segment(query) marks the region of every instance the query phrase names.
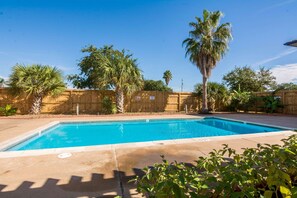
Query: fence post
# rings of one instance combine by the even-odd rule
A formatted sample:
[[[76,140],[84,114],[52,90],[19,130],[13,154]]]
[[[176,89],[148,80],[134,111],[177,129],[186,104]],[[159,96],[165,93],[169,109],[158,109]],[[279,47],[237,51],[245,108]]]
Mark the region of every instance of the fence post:
[[[76,108],[76,115],[79,115],[79,103],[77,103]]]
[[[181,110],[181,93],[179,91],[178,96],[178,112],[182,111]]]
[[[282,91],[282,102],[283,108],[282,113],[285,113],[286,111],[285,100],[286,102],[285,97],[286,96],[285,91]]]
[[[255,112],[257,115],[258,111],[258,94],[256,92],[255,97],[256,97],[255,102]]]
[[[158,100],[157,100],[159,95],[158,96],[158,92],[156,90],[154,93],[155,97],[154,104],[154,112],[157,112],[157,104],[158,106],[157,101],[160,101]]]

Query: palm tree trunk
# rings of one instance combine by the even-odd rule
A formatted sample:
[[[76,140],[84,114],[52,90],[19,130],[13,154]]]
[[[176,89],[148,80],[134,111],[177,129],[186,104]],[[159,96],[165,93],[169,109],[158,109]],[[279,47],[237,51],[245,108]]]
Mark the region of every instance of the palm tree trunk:
[[[203,75],[203,89],[202,104],[202,109],[201,113],[209,113],[208,108],[207,93],[207,84],[208,78]]]
[[[117,113],[124,113],[124,93],[122,89],[118,89],[117,87],[116,92],[116,103]]]
[[[43,99],[41,94],[37,94],[39,95],[34,95],[33,98],[32,107],[31,105],[30,113],[35,115],[40,114],[42,102],[42,98]]]
[[[166,86],[168,86],[169,82],[169,80],[167,79],[164,81],[166,82]]]

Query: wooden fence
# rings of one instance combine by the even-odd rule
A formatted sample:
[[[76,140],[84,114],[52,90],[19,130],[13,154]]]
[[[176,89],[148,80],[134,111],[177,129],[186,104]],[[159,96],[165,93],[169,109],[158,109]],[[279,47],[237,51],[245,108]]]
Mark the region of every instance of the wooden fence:
[[[185,107],[187,106],[188,112],[198,112],[201,108],[201,99],[189,92],[175,92],[171,93],[167,92],[151,91],[142,91],[134,93],[133,95],[125,97],[125,112],[176,112],[185,111]],[[114,91],[83,90],[67,90],[57,97],[48,97],[44,98],[42,108],[42,113],[67,114],[75,114],[77,105],[79,105],[79,111],[83,114],[101,114],[102,110],[102,99],[106,96],[110,97],[115,103],[115,95]],[[11,104],[18,109],[18,114],[27,114],[29,110],[32,99],[24,96],[13,96],[8,93],[8,89],[4,88],[0,88],[0,106],[4,106],[7,104]],[[280,97],[281,103],[283,104],[283,108],[279,108],[277,112],[287,114],[297,114],[297,90],[291,90],[289,91],[280,91],[275,94],[275,96]],[[249,110],[259,112],[263,111],[263,102],[258,103],[253,107],[249,108]],[[224,110],[224,105],[220,104],[220,101],[216,101],[215,108],[216,111]],[[264,96],[272,93],[254,93],[258,96]],[[211,104],[209,104],[210,108]]]
[[[283,105],[283,108],[278,108],[277,111],[278,113],[291,114],[297,114],[297,90],[283,90],[275,93],[274,97],[279,97],[282,105]],[[255,106],[255,110],[256,112],[261,111],[263,111],[263,102],[257,102]],[[267,92],[258,92],[254,94],[257,96],[267,96],[272,94],[268,92]]]
[[[125,112],[175,112],[184,111],[186,105],[189,112],[197,112],[201,107],[201,100],[192,94],[187,92],[175,93],[152,91],[142,91],[134,93],[133,95],[125,97]],[[71,114],[75,114],[77,105],[79,105],[79,112],[85,114],[100,114],[102,111],[102,99],[106,96],[110,97],[115,103],[115,95],[114,91],[83,90],[67,90],[57,97],[44,97],[41,113]],[[18,108],[18,113],[23,114],[27,114],[29,110],[32,99],[24,96],[13,96],[8,93],[8,89],[2,88],[0,91],[0,106],[3,106],[7,104],[12,104],[13,106]]]

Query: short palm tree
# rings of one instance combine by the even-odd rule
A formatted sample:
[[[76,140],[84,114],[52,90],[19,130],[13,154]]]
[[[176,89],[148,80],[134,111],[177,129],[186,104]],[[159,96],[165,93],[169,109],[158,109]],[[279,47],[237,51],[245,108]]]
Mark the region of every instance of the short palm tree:
[[[36,64],[38,65],[23,66],[25,65],[17,65],[13,67],[8,83],[9,86],[14,93],[17,94],[26,93],[27,97],[32,96],[32,104],[29,113],[35,114],[39,114],[41,110],[42,101],[45,96],[50,95],[57,95],[65,90],[65,82],[64,84],[61,71],[54,67],[49,66],[45,65],[45,66]]]
[[[105,64],[101,64],[102,78],[100,83],[102,87],[110,86],[110,87],[114,88],[116,96],[116,101],[117,113],[124,113],[124,94],[131,94],[136,91],[142,89],[143,85],[143,77],[140,70],[137,65],[136,59],[132,58],[132,54],[127,54],[123,49],[122,51],[105,48],[108,50],[106,54]]]
[[[208,82],[207,84],[207,88],[208,104],[212,105],[212,108],[210,108],[214,111],[216,107],[215,105],[218,104],[218,105],[223,104],[223,106],[227,106],[229,103],[231,99],[230,94],[227,89],[223,84],[221,84],[214,82]],[[197,96],[202,97],[203,93],[203,85],[200,83],[199,83],[194,86],[194,93],[198,94],[197,95]]]
[[[228,49],[229,42],[232,38],[231,31],[231,26],[228,22],[220,25],[220,20],[223,14],[219,11],[211,12],[204,10],[202,19],[197,17],[196,16],[196,21],[189,24],[193,29],[189,33],[189,37],[183,41],[183,45],[185,45],[186,51],[186,56],[189,56],[190,61],[198,67],[203,77],[203,86],[202,109],[202,113],[208,113],[207,96],[207,81],[211,74],[212,69],[216,66],[217,62],[222,58]]]
[[[168,85],[170,81],[171,79],[172,81],[172,74],[170,70],[166,70],[163,74],[163,79],[164,79],[167,86],[168,86]]]
[[[143,77],[140,69],[138,68],[136,60],[132,56],[132,54],[127,54],[124,50],[120,51],[112,48],[114,46],[105,46],[101,48],[97,48],[93,46],[89,46],[89,47],[82,49],[82,52],[86,52],[90,54],[86,56],[80,61],[79,66],[82,74],[78,75],[70,76],[69,80],[70,79],[76,87],[81,88],[87,87],[93,89],[99,89],[103,90],[110,89],[114,89],[116,96],[116,101],[117,113],[124,113],[124,95],[127,94],[128,95],[133,93],[134,91],[141,90],[143,86]]]

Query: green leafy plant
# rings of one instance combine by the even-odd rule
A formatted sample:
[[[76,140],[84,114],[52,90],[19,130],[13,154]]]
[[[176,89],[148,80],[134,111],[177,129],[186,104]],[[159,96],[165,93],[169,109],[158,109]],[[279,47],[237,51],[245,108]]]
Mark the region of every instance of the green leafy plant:
[[[223,84],[221,84],[214,82],[208,82],[207,87],[208,106],[210,107],[209,110],[214,111],[216,110],[216,103],[220,103],[224,106],[228,105],[229,104],[231,99],[230,94],[227,89]],[[198,96],[198,97],[202,97],[203,95],[203,85],[200,83],[199,83],[194,86],[194,94]]]
[[[270,96],[265,96],[262,98],[264,103],[264,108],[265,112],[269,113],[273,113],[276,112],[277,108],[283,108],[283,104],[282,106],[281,101],[279,97],[272,95],[268,95]]]
[[[229,109],[233,111],[244,110],[245,112],[248,111],[248,107],[250,106],[250,100],[252,96],[250,92],[242,91],[239,89],[238,91],[234,90],[231,94],[231,102],[229,106]]]
[[[142,176],[138,176],[133,180],[137,185],[137,191],[148,197],[217,197],[263,197],[267,198],[278,197],[297,197],[297,135],[293,135],[288,138],[283,140],[283,146],[266,144],[262,145],[258,144],[256,148],[245,148],[242,154],[238,154],[235,150],[225,145],[221,150],[213,150],[208,156],[199,158],[193,166],[191,166],[176,162],[170,163],[162,157],[164,162],[143,169],[145,174]]]
[[[8,116],[15,115],[17,110],[18,109],[11,106],[13,105],[8,104],[4,107],[0,107],[0,115]]]
[[[102,101],[102,113],[107,114],[115,114],[117,110],[116,111],[116,106],[108,96],[105,96]]]

